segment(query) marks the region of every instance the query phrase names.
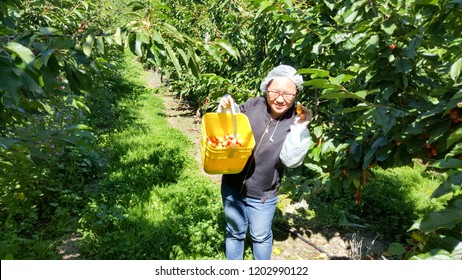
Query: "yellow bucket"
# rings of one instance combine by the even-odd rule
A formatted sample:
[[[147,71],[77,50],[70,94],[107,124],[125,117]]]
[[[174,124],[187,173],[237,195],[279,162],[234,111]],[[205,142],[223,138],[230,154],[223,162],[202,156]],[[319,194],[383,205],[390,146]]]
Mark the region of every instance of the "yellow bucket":
[[[250,156],[255,145],[255,140],[247,116],[241,113],[207,113],[202,117],[201,146],[201,152],[203,167],[204,171],[209,174],[235,174],[241,172],[244,168],[248,159]],[[226,148],[213,148],[208,142],[209,137],[223,137],[230,134],[238,135],[242,142],[242,146],[237,146]]]

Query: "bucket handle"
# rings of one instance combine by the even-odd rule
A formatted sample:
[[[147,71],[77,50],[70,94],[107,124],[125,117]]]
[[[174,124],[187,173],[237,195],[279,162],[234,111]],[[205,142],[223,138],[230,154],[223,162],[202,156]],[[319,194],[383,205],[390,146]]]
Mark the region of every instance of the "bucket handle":
[[[234,142],[232,142],[232,143],[233,151],[236,145],[237,137],[237,123],[236,112],[235,108],[236,104],[233,98],[230,95],[231,105],[231,111],[233,115],[233,120],[234,138]]]

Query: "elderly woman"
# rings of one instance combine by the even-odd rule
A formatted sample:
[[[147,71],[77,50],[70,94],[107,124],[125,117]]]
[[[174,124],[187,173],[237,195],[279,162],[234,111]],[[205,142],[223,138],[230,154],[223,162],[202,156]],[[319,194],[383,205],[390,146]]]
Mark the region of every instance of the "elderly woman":
[[[220,101],[218,111],[228,110],[231,106],[235,106],[236,111],[244,113],[248,118],[256,141],[256,145],[242,172],[238,174],[223,174],[221,188],[226,224],[225,245],[227,259],[243,259],[245,237],[249,228],[253,244],[253,255],[256,260],[267,260],[271,258],[273,237],[272,228],[272,223],[278,199],[277,193],[283,173],[284,167],[294,168],[301,165],[308,149],[310,139],[307,127],[311,117],[311,110],[303,108],[306,119],[297,115],[294,104],[298,91],[301,87],[303,79],[292,66],[280,65],[269,72],[267,76],[260,86],[260,90],[267,94],[249,100],[240,106],[237,106],[229,95],[223,96]]]

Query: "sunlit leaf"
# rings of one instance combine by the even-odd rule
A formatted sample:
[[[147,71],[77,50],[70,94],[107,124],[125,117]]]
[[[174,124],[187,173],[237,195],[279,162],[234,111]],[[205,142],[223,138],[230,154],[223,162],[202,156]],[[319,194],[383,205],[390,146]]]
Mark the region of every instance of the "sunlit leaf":
[[[115,42],[120,46],[122,46],[122,39],[121,28],[119,27],[118,26],[114,35]]]
[[[260,15],[265,13],[276,8],[274,6],[274,1],[262,1],[260,4],[259,9],[255,16],[255,18],[258,18]]]
[[[355,107],[351,108],[344,108],[336,114],[349,113],[356,112],[364,110],[367,110],[371,108],[369,105],[363,104],[359,104]]]
[[[132,7],[132,11],[137,11],[143,9],[147,8],[146,7],[146,6],[143,2],[139,1],[134,1],[129,3],[129,7]]]
[[[309,169],[310,169],[320,174],[324,173],[323,172],[322,168],[318,165],[317,164],[305,163],[304,165]]]
[[[165,44],[165,47],[169,55],[169,57],[175,68],[178,74],[181,74],[182,70],[182,69],[174,51],[172,49],[169,44]]]
[[[35,57],[31,50],[28,48],[18,43],[12,41],[5,44],[5,49],[9,50],[15,53],[27,64],[33,64]]]
[[[178,31],[175,27],[165,22],[163,22],[162,25],[165,29],[165,30],[169,31],[170,35],[171,35],[179,41],[179,42],[184,43],[184,39],[182,35],[181,35],[182,33]]]
[[[222,48],[230,55],[237,60],[240,56],[238,51],[227,41],[225,40],[218,39],[214,41],[217,44]]]
[[[103,55],[105,54],[105,46],[104,42],[103,37],[100,36],[96,38],[96,41],[98,52]]]
[[[433,198],[437,198],[447,194],[448,193],[452,192],[456,192],[460,190],[462,185],[462,172],[458,173],[451,176],[447,179],[433,192],[431,197]]]
[[[50,27],[40,27],[39,29],[39,33],[43,35],[56,35],[54,34],[59,33],[58,29]]]
[[[82,124],[75,124],[71,125],[64,127],[64,130],[92,130],[92,128],[86,125]]]
[[[449,256],[451,255],[450,252],[446,251],[447,250],[436,248],[438,249],[433,249],[428,252],[421,254],[416,255],[412,257],[411,256],[411,260],[449,260],[453,259]]]
[[[329,77],[329,71],[322,69],[304,68],[297,70],[297,73],[302,75],[305,74],[312,74],[311,76],[312,78],[319,77]]]
[[[439,229],[450,229],[454,227],[458,223],[462,222],[462,199],[457,199],[450,202],[449,206],[444,209],[439,211],[433,212],[429,214],[423,218],[420,224],[420,230],[426,233],[432,231]]]
[[[90,57],[92,52],[92,45],[89,43],[87,42],[83,44],[82,47],[84,54],[88,57]]]
[[[451,159],[443,160],[439,160],[433,163],[431,166],[436,168],[447,169],[462,169],[462,160],[457,159],[453,158],[449,158]]]
[[[440,1],[436,0],[416,0],[416,5],[438,5],[438,2]]]
[[[220,57],[218,53],[215,48],[211,47],[210,45],[206,44],[204,47],[205,49],[214,59],[221,67],[222,63],[222,62]]]
[[[457,80],[460,75],[460,74],[462,67],[462,58],[460,58],[451,66],[450,73],[451,78],[455,81]]]
[[[462,139],[462,127],[460,127],[452,133],[451,134],[448,138],[446,143],[446,147],[448,148],[452,146],[454,144]]]

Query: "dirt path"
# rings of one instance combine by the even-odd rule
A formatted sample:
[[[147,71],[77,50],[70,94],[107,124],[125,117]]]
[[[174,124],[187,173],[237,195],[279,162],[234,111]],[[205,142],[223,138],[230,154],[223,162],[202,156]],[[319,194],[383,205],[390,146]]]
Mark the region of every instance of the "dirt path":
[[[369,234],[349,231],[343,232],[333,229],[328,229],[324,232],[314,232],[308,229],[302,228],[287,228],[282,225],[275,224],[274,229],[274,242],[272,259],[277,260],[294,260],[333,259],[376,259],[381,257],[381,253],[385,252],[385,246]],[[180,130],[191,139],[195,146],[194,153],[199,165],[201,164],[200,148],[201,120],[200,116],[195,115],[197,108],[193,108],[174,94],[161,90],[159,96],[163,99],[166,110],[167,120],[171,126]],[[151,88],[157,88],[163,86],[160,80],[160,76],[155,72],[152,71],[147,73],[147,85]],[[289,205],[284,210],[284,214],[296,213],[296,208],[301,205]],[[218,183],[222,180],[220,175],[209,175],[202,171],[203,174]]]

